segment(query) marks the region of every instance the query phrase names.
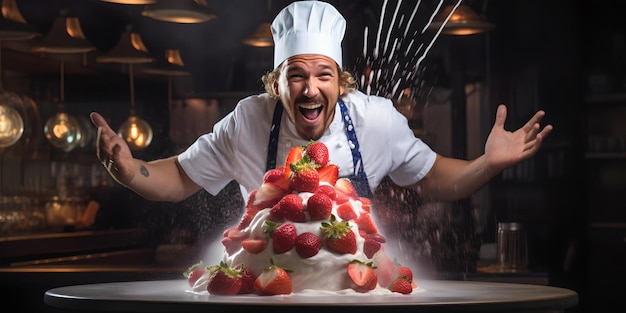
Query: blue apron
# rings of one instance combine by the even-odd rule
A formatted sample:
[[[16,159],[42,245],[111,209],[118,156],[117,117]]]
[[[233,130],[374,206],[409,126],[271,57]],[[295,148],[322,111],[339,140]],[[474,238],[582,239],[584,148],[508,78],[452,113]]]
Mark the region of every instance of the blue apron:
[[[358,141],[354,127],[346,106],[340,98],[338,101],[345,127],[345,131],[348,139],[348,143],[351,150],[353,161],[354,171],[352,175],[347,177],[351,182],[355,188],[359,196],[371,199],[373,195],[364,169]],[[282,117],[283,107],[282,103],[278,101],[275,108],[270,133],[266,166],[266,171],[276,167],[277,150],[278,146],[279,131]]]

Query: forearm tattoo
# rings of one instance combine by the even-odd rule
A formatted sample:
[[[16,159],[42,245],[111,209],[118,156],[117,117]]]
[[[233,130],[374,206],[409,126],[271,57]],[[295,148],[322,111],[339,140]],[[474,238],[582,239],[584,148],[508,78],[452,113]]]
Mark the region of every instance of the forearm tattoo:
[[[150,175],[148,170],[145,166],[141,165],[140,167],[140,171],[141,175],[145,176],[143,177],[148,177]]]

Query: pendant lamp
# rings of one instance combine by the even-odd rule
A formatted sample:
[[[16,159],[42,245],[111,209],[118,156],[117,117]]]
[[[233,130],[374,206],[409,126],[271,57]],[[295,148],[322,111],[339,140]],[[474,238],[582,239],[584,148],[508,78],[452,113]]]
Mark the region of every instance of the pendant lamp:
[[[56,17],[50,30],[39,44],[37,44],[33,50],[36,52],[45,53],[53,53],[58,54],[62,53],[66,54],[75,53],[85,53],[96,49],[85,37],[82,31],[78,17],[67,16],[67,11],[62,10],[58,16]]]
[[[188,24],[195,23],[202,23],[216,18],[216,15],[209,10],[206,0],[159,0],[158,2],[146,6],[142,13],[143,16],[149,17],[158,20],[168,22]]]
[[[1,0],[1,10],[2,14],[0,16],[0,38],[4,40],[22,40],[31,39],[38,35],[35,27],[27,23],[21,14],[16,4],[15,0]]]
[[[244,44],[255,47],[270,47],[274,45],[273,39],[271,31],[271,23],[261,23],[256,29],[256,30],[243,40]]]
[[[96,49],[85,37],[82,31],[79,19],[68,15],[66,10],[61,10],[60,14],[56,17],[50,30],[45,36],[41,42],[34,47],[33,51],[43,53],[62,54],[85,53]],[[47,140],[52,146],[65,152],[69,152],[76,148],[81,140],[81,128],[77,119],[66,112],[65,99],[65,84],[64,80],[65,62],[61,56],[60,65],[60,100],[58,104],[58,112],[47,120],[44,126],[44,133]]]
[[[242,40],[244,44],[255,47],[270,47],[274,45],[273,37],[271,31],[271,22],[264,22],[257,26],[254,32]],[[271,11],[271,0],[268,0],[268,16]]]
[[[168,86],[167,84],[168,92],[168,107],[172,102],[172,76],[186,76],[191,74],[185,69],[183,60],[178,49],[166,49],[165,53],[165,57],[161,60],[156,62],[155,66],[148,67],[143,70],[144,73],[155,75],[167,76],[168,80]]]
[[[481,18],[472,8],[464,4],[458,4],[456,5],[448,5],[435,17],[429,27],[429,31],[437,31],[441,28],[441,33],[451,35],[469,35],[492,31],[496,26]]]
[[[137,115],[135,104],[133,64],[154,62],[154,60],[149,54],[138,33],[133,33],[129,25],[117,44],[109,53],[95,59],[99,62],[104,62],[123,63],[128,64],[130,88],[130,113],[128,118],[120,127],[117,134],[124,139],[132,150],[137,150],[142,149],[150,145],[153,135],[152,129],[148,123]]]

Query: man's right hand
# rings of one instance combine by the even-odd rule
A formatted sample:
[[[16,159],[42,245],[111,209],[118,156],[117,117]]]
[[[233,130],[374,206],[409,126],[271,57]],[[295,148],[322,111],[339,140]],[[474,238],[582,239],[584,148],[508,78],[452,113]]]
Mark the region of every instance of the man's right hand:
[[[133,156],[128,145],[109,125],[103,116],[96,112],[91,112],[90,117],[93,123],[97,128],[96,151],[96,156],[114,179],[119,183],[126,186],[132,181],[136,172]]]

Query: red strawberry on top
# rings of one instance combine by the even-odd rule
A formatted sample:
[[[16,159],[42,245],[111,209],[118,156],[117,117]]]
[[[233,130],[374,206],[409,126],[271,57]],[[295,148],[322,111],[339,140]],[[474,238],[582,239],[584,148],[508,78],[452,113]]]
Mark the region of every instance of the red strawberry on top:
[[[290,149],[285,161],[284,171],[284,175],[285,179],[290,179],[292,174],[292,164],[296,164],[302,157],[303,153],[303,148],[300,146],[295,146]]]
[[[242,286],[242,282],[243,270],[230,267],[224,262],[220,262],[220,265],[211,267],[210,271],[212,273],[207,285],[207,290],[210,294],[221,295],[233,295],[238,294]]]
[[[266,295],[270,295],[291,294],[292,290],[292,284],[291,279],[288,273],[289,270],[281,268],[277,266],[272,264],[271,266],[263,270],[263,271],[256,279],[254,285],[259,290],[261,294]]]
[[[306,209],[308,212],[310,221],[325,220],[329,220],[332,210],[333,203],[330,197],[323,193],[314,193],[307,201]]]
[[[354,290],[360,292],[366,292],[375,288],[377,284],[377,276],[375,271],[375,267],[372,262],[365,263],[361,261],[357,260],[353,260],[347,267],[347,272],[352,281],[354,285]]]
[[[270,211],[269,219],[273,221],[280,222],[286,220],[297,222],[304,222],[305,220],[304,206],[301,198],[296,194],[288,194],[282,198],[279,202],[274,205]]]
[[[312,142],[305,146],[304,150],[304,154],[306,154],[313,161],[320,166],[326,166],[329,161],[329,152],[327,147],[324,143],[320,142]]]
[[[184,277],[187,278],[189,286],[193,287],[198,279],[206,272],[206,267],[203,263],[202,261],[199,262],[189,267],[183,274]]]
[[[325,182],[331,185],[335,185],[338,178],[339,170],[338,166],[334,164],[329,164],[318,169],[319,176],[320,178],[320,182]]]
[[[292,176],[289,182],[289,188],[297,192],[314,192],[319,184],[319,174],[315,168],[306,166],[300,167],[294,167]]]
[[[329,222],[322,222],[321,231],[324,243],[328,248],[336,252],[344,254],[355,254],[357,250],[356,238],[355,234],[351,229],[351,225],[346,221],[337,222],[334,215],[331,215]]]
[[[289,186],[289,184],[288,179],[285,178],[284,173],[284,166],[280,166],[273,169],[268,170],[265,174],[263,180],[264,183],[268,183],[273,184],[277,186],[286,191],[288,190]]]

